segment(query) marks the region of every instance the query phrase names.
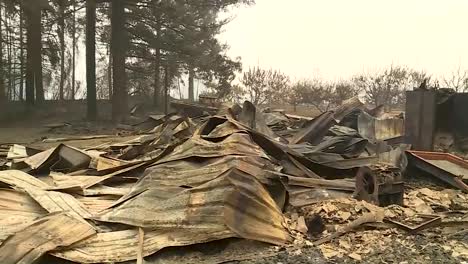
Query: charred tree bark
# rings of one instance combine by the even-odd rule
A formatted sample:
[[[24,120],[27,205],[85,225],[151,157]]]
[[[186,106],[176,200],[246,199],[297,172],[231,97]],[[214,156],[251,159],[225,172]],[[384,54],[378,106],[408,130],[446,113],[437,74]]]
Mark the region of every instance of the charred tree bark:
[[[160,77],[161,73],[160,68],[161,70],[161,40],[160,42],[161,36],[161,25],[158,8],[157,1],[153,1],[153,13],[156,19],[156,31],[155,54],[155,67],[154,84],[153,105],[156,106],[161,107],[161,102],[162,104],[163,100],[161,100],[162,95],[161,90],[161,79]]]
[[[189,70],[188,88],[189,101],[192,102],[196,101],[195,100],[194,93],[194,77],[195,73],[193,67],[189,66],[190,67]]]
[[[112,29],[111,47],[111,51],[113,58],[113,89],[112,112],[112,119],[117,122],[122,121],[126,113],[128,108],[126,84],[127,78],[126,79],[125,63],[127,44],[127,40],[125,32],[124,13],[125,13],[124,4],[124,0],[113,0],[112,4],[111,25]]]
[[[4,16],[5,21],[5,25],[7,37],[7,64],[8,68],[7,72],[8,84],[8,92],[7,101],[9,97],[9,100],[14,101],[15,99],[15,94],[12,83],[12,37],[10,28],[11,16],[7,16],[7,13],[5,9],[5,18]]]
[[[168,112],[169,98],[168,99],[169,83],[169,72],[168,65],[166,65],[164,71],[164,96],[163,100],[164,104],[164,112],[167,116]]]
[[[24,101],[24,35],[23,30],[24,32],[23,13],[23,9],[21,5],[20,7],[20,34],[19,44],[20,52],[20,78],[19,97],[20,101]]]
[[[6,101],[5,85],[3,73],[3,51],[2,47],[3,41],[3,36],[2,31],[3,33],[2,27],[0,22],[0,110],[4,104],[7,100]],[[0,7],[0,21],[2,21],[3,20],[1,6]],[[3,1],[0,1],[0,3],[1,5]]]
[[[41,17],[42,13],[40,4],[35,0],[33,0],[28,3],[34,3],[31,7],[33,8],[30,13],[31,18],[30,20],[29,29],[27,29],[31,31],[31,45],[29,46],[30,50],[27,52],[31,52],[34,75],[34,81],[36,101],[38,104],[42,104],[44,101],[43,76],[42,71],[42,34]]]
[[[113,73],[112,75],[112,55],[110,44],[108,46],[108,64],[107,73],[108,81],[107,79],[108,85],[108,95],[110,100],[112,99],[113,91],[112,78]]]
[[[96,120],[97,116],[96,88],[96,66],[95,55],[96,49],[95,44],[96,22],[96,4],[95,0],[87,0],[86,3],[86,69],[87,91],[87,118],[90,120]]]
[[[60,0],[59,3],[59,28],[60,50],[60,81],[59,94],[59,98],[62,102],[64,99],[64,94],[65,72],[65,16],[65,0]]]
[[[75,96],[76,90],[75,86],[76,80],[76,53],[76,1],[72,0],[73,11],[72,20],[72,73],[71,96],[71,100],[75,100]]]
[[[161,82],[160,77],[161,71],[160,73],[161,63],[161,52],[160,48],[156,48],[155,61],[155,66],[154,85],[153,103],[155,107],[156,106],[160,107],[162,102],[161,97]]]
[[[26,103],[29,109],[31,109],[35,102],[35,84],[34,63],[34,59],[33,52],[34,48],[33,39],[33,17],[32,12],[33,14],[32,7],[30,1],[27,1],[24,10],[25,10],[26,20],[27,34],[26,39],[27,37],[26,44],[27,55],[26,62]]]

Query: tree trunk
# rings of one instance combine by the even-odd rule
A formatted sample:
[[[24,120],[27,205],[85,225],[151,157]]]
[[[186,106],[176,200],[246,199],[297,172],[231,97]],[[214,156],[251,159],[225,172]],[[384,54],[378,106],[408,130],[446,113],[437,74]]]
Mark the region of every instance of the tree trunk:
[[[0,109],[2,109],[4,105],[4,104],[7,100],[6,101],[5,88],[5,84],[3,74],[3,51],[2,47],[3,41],[3,36],[2,32],[3,32],[1,24],[1,21],[0,23]],[[0,21],[4,20],[3,19],[2,14],[1,5],[0,6]],[[3,1],[0,1],[0,4],[2,4]]]
[[[169,72],[168,67],[166,64],[164,71],[164,96],[163,100],[164,104],[164,112],[167,116],[168,112],[169,98],[168,99],[169,81]]]
[[[73,11],[72,22],[72,79],[71,96],[71,100],[75,100],[76,86],[75,88],[76,78],[76,1],[72,0]]]
[[[27,55],[26,62],[26,103],[29,110],[31,110],[35,102],[35,86],[34,65],[34,59],[33,52],[34,48],[33,37],[33,22],[34,24],[32,12],[33,7],[30,1],[25,3],[24,9],[26,16],[27,37],[26,44]]]
[[[155,16],[156,22],[156,40],[155,45],[155,67],[154,84],[153,105],[156,106],[161,107],[163,100],[161,100],[161,82],[160,78],[161,70],[160,72],[161,66],[161,25],[160,20],[157,0],[154,0],[153,3],[154,7],[153,8],[153,15]]]
[[[29,0],[30,6],[34,9],[30,12],[31,16],[31,22],[29,25],[29,29],[31,32],[31,44],[29,47],[32,54],[32,61],[34,76],[34,81],[36,101],[38,104],[42,104],[44,101],[43,76],[42,73],[42,42],[41,35],[42,37],[41,16],[41,7],[37,0]]]
[[[12,39],[10,27],[10,16],[7,16],[7,13],[5,9],[5,25],[7,37],[7,60],[8,68],[7,72],[8,80],[8,98],[12,101],[14,101],[15,97],[12,82]]]
[[[108,81],[108,97],[110,101],[112,98],[113,93],[112,78],[112,56],[110,44],[109,42],[108,49],[108,65],[107,72],[108,78],[107,83]]]
[[[189,73],[188,86],[188,90],[189,100],[190,102],[194,102],[195,101],[194,94],[194,77],[195,73],[193,67],[191,66],[189,66]]]
[[[59,97],[60,101],[64,101],[64,94],[65,72],[65,16],[65,0],[60,0],[59,3],[59,28],[60,50],[60,78]]]
[[[161,57],[161,50],[158,48],[156,48],[155,65],[154,85],[154,89],[153,102],[154,106],[156,106],[160,107],[163,100],[161,100],[161,83],[160,79]]]
[[[113,59],[113,89],[112,112],[112,119],[117,122],[121,122],[127,112],[128,107],[126,85],[127,77],[126,79],[125,64],[127,43],[124,24],[124,0],[113,0],[112,4],[111,25],[112,29],[111,47]]]
[[[95,0],[87,0],[86,3],[86,69],[87,91],[87,118],[90,120],[96,120],[97,114],[96,89],[96,69],[95,54],[96,50],[95,43],[96,17],[96,4]]]
[[[19,42],[20,54],[20,87],[19,96],[20,101],[24,101],[24,44],[24,38],[23,33],[24,29],[23,18],[23,9],[21,5],[20,8],[20,38]]]

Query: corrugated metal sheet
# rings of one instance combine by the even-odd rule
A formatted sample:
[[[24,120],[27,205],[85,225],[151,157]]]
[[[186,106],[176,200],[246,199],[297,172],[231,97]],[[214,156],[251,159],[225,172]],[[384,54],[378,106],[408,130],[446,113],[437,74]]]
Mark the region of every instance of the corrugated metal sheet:
[[[0,243],[9,236],[21,230],[32,223],[33,221],[42,216],[48,213],[33,199],[29,195],[25,193],[9,189],[0,189]]]
[[[0,171],[0,182],[4,183],[16,189],[24,190],[26,189],[35,188],[42,189],[46,189],[51,186],[34,177],[28,174],[18,170],[7,170],[5,171]]]
[[[157,188],[146,190],[139,195],[100,215],[99,220],[123,223],[147,227],[144,233],[143,256],[147,256],[165,247],[186,245],[211,241],[231,237],[244,237],[276,244],[286,244],[290,239],[281,211],[264,187],[254,177],[234,169],[216,179],[196,188],[188,189],[172,187],[168,187],[165,192],[164,188]],[[106,262],[118,262],[135,259],[138,251],[138,232],[136,228],[132,230],[100,233],[95,236],[74,245],[72,249],[51,253],[55,256],[77,262],[87,263]],[[157,230],[150,229],[157,226]]]
[[[312,144],[320,142],[321,140],[326,134],[331,127],[337,124],[334,118],[334,114],[331,110],[327,112],[325,112],[311,121],[310,125],[297,133],[290,141],[291,144],[298,144],[304,142],[308,142]]]
[[[91,161],[91,157],[84,152],[78,149],[62,144],[58,145],[58,146],[39,153],[14,163],[13,168],[25,169],[25,171],[42,172],[47,172],[51,170],[60,171],[73,171],[87,168]]]
[[[38,189],[29,189],[25,191],[45,209],[50,213],[59,212],[66,212],[77,219],[84,221],[85,218],[91,217],[91,215],[78,200],[75,199],[72,195],[64,193],[52,191],[46,191]]]
[[[254,178],[249,175],[234,169],[233,173],[229,174],[228,178],[231,184],[235,186],[235,191],[228,193],[225,198],[224,219],[227,226],[239,236],[244,238],[251,239],[278,245],[284,245],[291,241],[291,237],[286,227],[285,219],[280,209],[265,188]]]
[[[224,157],[209,158],[204,160],[194,160],[190,159],[174,161],[156,165],[147,169],[144,176],[137,184],[134,188],[139,188],[150,185],[155,186],[159,185],[170,186],[186,186],[195,187],[214,179],[223,173],[234,167],[240,168],[239,163],[245,163],[252,164],[253,169],[265,166],[260,158],[248,156],[226,156]],[[258,169],[257,173],[262,173],[264,170]]]
[[[88,197],[78,196],[78,195],[74,197],[82,204],[85,209],[93,215],[98,213],[104,210],[109,208],[117,201],[119,197],[118,196],[108,195],[104,195],[93,197]]]
[[[374,140],[385,140],[397,137],[403,136],[405,132],[404,129],[405,129],[404,120],[399,118],[378,119],[369,115],[363,111],[358,118],[358,128],[359,134],[363,137],[367,139]]]
[[[89,188],[85,188],[87,185],[102,181],[102,176],[87,176],[71,175],[51,173],[50,175],[53,180],[54,187],[47,188],[48,190],[61,191],[69,193],[77,193],[85,196],[106,195],[113,195],[122,196],[126,194],[131,190],[131,186],[124,186],[112,187],[98,184],[90,187]]]
[[[52,190],[56,190],[79,189],[83,189],[88,185],[91,183],[98,182],[102,180],[102,176],[93,176],[73,175],[61,174],[55,173],[51,173],[50,176],[53,180],[53,186],[52,186],[47,189]]]
[[[222,138],[238,132],[242,132],[247,131],[243,128],[238,126],[235,123],[228,121],[225,122],[217,126],[207,135],[201,136],[204,138],[212,138],[210,139],[218,138]]]
[[[219,157],[229,155],[261,156],[264,154],[260,147],[259,147],[252,142],[248,134],[236,133],[219,142],[213,142],[202,139],[203,138],[194,137],[188,140],[181,145],[175,148],[171,154],[157,162],[157,164],[175,160],[179,160],[191,157]]]
[[[243,237],[248,234],[253,239],[278,244],[285,244],[288,240],[287,230],[282,226],[284,219],[282,213],[270,195],[255,177],[235,169],[231,169],[217,178],[196,188],[188,189],[181,188],[177,190],[173,188],[168,189],[168,193],[164,194],[164,190],[160,188],[154,189],[150,188],[133,198],[116,207],[101,214],[96,218],[97,220],[121,223],[148,228],[185,228],[220,229],[227,226]],[[250,230],[239,226],[250,226]],[[269,230],[263,234],[261,230],[256,229]]]
[[[406,103],[405,116],[406,120],[405,125],[405,143],[412,145],[415,150],[431,151],[433,148],[433,139],[435,131],[436,119],[436,111],[437,105],[436,101],[437,93],[436,91],[429,91],[420,90],[416,91],[406,91]]]
[[[80,263],[113,263],[137,259],[138,247],[138,229],[129,230],[101,233],[73,245],[71,249],[52,252],[51,254],[61,258]],[[145,230],[143,246],[143,256],[148,256],[166,247],[190,245],[195,242],[202,243],[214,240],[232,237],[233,233],[225,229],[220,230],[210,229],[205,230],[196,228],[192,229],[176,229],[161,229],[149,231]]]
[[[40,219],[22,230],[7,238],[0,247],[0,263],[21,263],[28,264],[32,263],[41,256],[47,252],[55,249],[59,247],[65,247],[89,237],[96,233],[94,229],[88,224],[65,214],[55,214]]]
[[[343,104],[335,109],[334,110],[334,119],[340,122],[343,118],[354,110],[363,106],[364,106],[363,102],[361,102],[358,96],[349,99],[343,102]]]
[[[95,178],[95,180],[91,180],[86,182],[83,186],[82,188],[84,189],[92,187],[114,177],[134,170],[144,166],[148,164],[149,163],[143,163],[143,162],[119,170],[99,177],[100,178]]]

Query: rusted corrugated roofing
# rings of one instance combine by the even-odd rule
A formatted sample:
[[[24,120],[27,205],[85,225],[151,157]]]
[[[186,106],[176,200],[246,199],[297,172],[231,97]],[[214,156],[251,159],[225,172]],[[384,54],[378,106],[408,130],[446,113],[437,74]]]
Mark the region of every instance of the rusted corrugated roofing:
[[[48,213],[33,199],[26,193],[8,189],[0,189],[0,243],[9,236],[21,230],[40,217]]]
[[[72,195],[64,193],[52,191],[46,191],[38,189],[29,189],[25,191],[45,209],[50,213],[59,212],[66,212],[77,219],[84,221],[85,218],[91,217],[91,215],[78,200],[75,199]]]
[[[28,174],[18,170],[7,170],[5,171],[0,171],[0,182],[4,183],[16,189],[24,190],[26,189],[35,188],[42,189],[46,189],[51,186],[34,177]]]
[[[218,229],[225,227],[240,233],[239,236],[249,235],[257,240],[278,244],[285,244],[288,240],[287,230],[283,225],[284,218],[281,211],[269,194],[256,178],[251,176],[236,169],[232,169],[215,179],[195,188],[187,189],[182,188],[176,189],[170,187],[165,195],[163,187],[154,189],[150,187],[135,197],[114,208],[100,214],[96,220],[120,223],[148,228],[198,228],[207,229],[211,228]],[[254,229],[244,229],[237,225],[249,226]],[[261,231],[257,227],[268,231],[262,235]]]
[[[0,247],[0,263],[22,263],[27,264],[32,263],[47,252],[62,247],[69,246],[74,243],[94,235],[97,232],[90,225],[66,214],[55,214],[39,219],[30,225],[22,230],[7,238]]]
[[[86,197],[79,195],[75,195],[77,196],[74,196],[83,206],[87,211],[94,215],[110,207],[118,200],[119,196],[107,195],[103,195],[90,197]]]
[[[219,142],[213,142],[202,139],[203,138],[194,137],[188,140],[181,145],[175,148],[173,152],[168,156],[158,161],[157,164],[175,160],[179,160],[191,157],[218,157],[230,155],[260,156],[264,155],[263,150],[253,143],[248,134],[234,133],[223,140]]]
[[[129,230],[100,233],[75,244],[72,248],[59,251],[51,252],[52,255],[75,262],[82,263],[107,263],[122,262],[136,259],[138,252],[138,228]],[[174,228],[172,229],[162,229],[145,231],[143,245],[143,256],[148,256],[166,247],[177,246],[191,245],[195,243],[201,243],[232,237],[233,233],[225,229],[218,230],[214,229],[207,229],[207,230],[195,228],[191,229],[180,229]]]

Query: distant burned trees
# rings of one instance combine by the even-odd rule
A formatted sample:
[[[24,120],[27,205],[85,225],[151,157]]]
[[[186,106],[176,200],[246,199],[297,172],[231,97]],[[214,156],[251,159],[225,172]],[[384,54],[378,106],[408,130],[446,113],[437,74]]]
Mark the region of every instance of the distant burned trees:
[[[387,105],[391,107],[398,106],[403,106],[405,102],[405,91],[418,87],[424,82],[425,82],[430,86],[431,77],[423,71],[417,71],[406,67],[398,66],[391,66],[391,67],[381,72],[372,74],[363,74],[355,76],[352,80],[353,83],[357,89],[363,92],[366,102],[375,106],[383,105]]]
[[[249,98],[253,104],[258,105],[269,103],[269,104],[274,103],[283,102],[286,97],[289,90],[290,84],[290,80],[288,76],[277,70],[265,70],[258,67],[253,67],[244,73],[241,79],[241,82],[243,85]]]
[[[346,100],[356,96],[364,98],[367,103],[375,106],[384,105],[391,107],[400,107],[404,105],[405,101],[405,91],[425,84],[428,88],[437,87],[438,83],[429,75],[423,71],[418,71],[407,67],[399,66],[392,66],[382,71],[369,74],[360,74],[355,76],[348,80],[341,80],[333,82],[323,80],[319,78],[307,79],[302,79],[295,82],[291,83],[289,77],[277,70],[265,70],[258,67],[249,68],[243,75],[240,80],[244,92],[247,96],[245,98],[250,99],[253,103],[258,105],[267,104],[289,104],[295,107],[301,104],[313,106],[318,110],[323,112],[340,105]],[[463,74],[459,74],[449,80],[455,80],[455,86],[463,89],[468,86],[468,82],[459,80],[457,78],[463,79]]]
[[[452,71],[451,74],[443,79],[443,84],[445,88],[451,88],[455,90],[457,92],[467,92],[468,90],[468,71],[464,70],[461,70],[460,65],[456,70]]]
[[[312,105],[322,112],[329,110],[332,107],[340,105],[346,100],[357,95],[359,91],[352,83],[346,81],[328,82],[318,79],[314,79],[310,80],[302,80],[295,83],[292,87],[289,93],[290,95],[290,102],[295,106],[298,104],[307,104]]]
[[[237,93],[246,95],[245,98],[250,100],[254,105],[273,104],[290,104],[295,107],[300,104],[305,104],[314,106],[321,111],[325,111],[334,106],[339,105],[345,100],[357,95],[358,91],[352,83],[346,81],[330,82],[326,82],[320,79],[306,79],[297,81],[293,83],[287,75],[278,70],[266,70],[259,67],[253,67],[244,73],[240,80],[243,89],[240,92],[237,86]]]

